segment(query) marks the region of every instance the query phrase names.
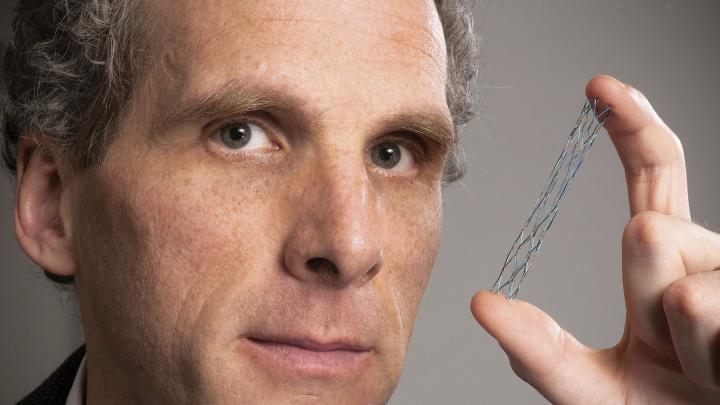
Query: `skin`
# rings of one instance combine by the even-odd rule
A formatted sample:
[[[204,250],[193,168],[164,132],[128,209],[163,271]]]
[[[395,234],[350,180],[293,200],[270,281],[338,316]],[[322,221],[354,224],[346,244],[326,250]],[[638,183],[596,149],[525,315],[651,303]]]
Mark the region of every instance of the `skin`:
[[[384,403],[397,385],[416,312],[437,253],[441,227],[441,173],[445,156],[438,142],[378,125],[391,116],[403,113],[437,114],[452,129],[445,93],[446,50],[434,2],[334,1],[219,1],[211,3],[176,0],[150,8],[162,29],[155,33],[160,61],[140,86],[102,165],[78,172],[58,160],[25,151],[26,171],[20,174],[20,202],[35,165],[58,171],[59,212],[65,251],[61,264],[42,262],[52,272],[74,274],[87,343],[88,391],[89,403]],[[325,341],[350,340],[368,349],[351,371],[340,373],[319,372],[269,360],[249,347],[245,338],[278,335]],[[167,118],[208,93],[237,86],[239,92],[272,93],[276,100],[273,109],[227,116],[233,105],[203,118],[169,124]],[[247,150],[231,150],[214,135],[228,120],[248,119],[265,130],[269,142]],[[377,143],[398,138],[405,148],[399,168],[385,169],[373,163],[370,152]],[[20,232],[34,233],[30,220],[19,213]],[[335,267],[312,269],[307,260],[321,258]],[[413,148],[425,150],[425,158],[412,160]]]
[[[16,230],[21,246],[42,268],[59,275],[75,275],[87,346],[87,403],[385,403],[398,382],[415,315],[437,253],[441,222],[441,170],[445,155],[438,136],[410,135],[394,116],[436,116],[435,124],[450,121],[445,95],[446,50],[436,12],[431,1],[245,1],[152,3],[157,62],[141,83],[102,164],[77,172],[51,144],[41,154],[31,139],[42,139],[41,134],[30,134],[19,144]],[[611,106],[613,113],[606,126],[626,170],[632,217],[623,236],[623,277],[629,319],[619,345],[602,351],[586,348],[534,306],[480,291],[471,302],[474,315],[507,352],[514,370],[554,403],[718,403],[717,349],[720,272],[711,272],[720,262],[720,237],[691,223],[682,146],[640,93],[606,75],[589,81],[587,95]],[[248,339],[274,334],[312,337],[317,340],[350,340],[363,347],[363,354],[341,373],[310,368],[265,356]],[[218,129],[242,118],[265,128],[269,141],[249,150],[228,150],[217,135]],[[423,148],[425,156],[390,169],[377,166],[370,156],[377,143],[391,140],[406,146],[403,157]],[[220,88],[225,97],[207,115],[187,106]],[[237,106],[250,99],[263,100],[255,110]]]

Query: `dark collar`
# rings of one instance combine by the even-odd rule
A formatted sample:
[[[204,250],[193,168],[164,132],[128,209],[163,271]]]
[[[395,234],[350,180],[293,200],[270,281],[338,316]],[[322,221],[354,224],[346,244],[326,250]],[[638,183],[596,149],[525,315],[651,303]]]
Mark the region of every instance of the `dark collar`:
[[[46,379],[42,384],[23,399],[17,405],[65,405],[66,400],[75,378],[80,365],[85,354],[85,345],[82,345],[71,355],[63,362],[61,366]]]

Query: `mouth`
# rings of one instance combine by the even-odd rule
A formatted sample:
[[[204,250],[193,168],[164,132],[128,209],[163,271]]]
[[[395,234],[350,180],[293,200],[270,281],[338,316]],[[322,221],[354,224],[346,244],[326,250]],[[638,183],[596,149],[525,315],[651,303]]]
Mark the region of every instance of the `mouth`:
[[[360,372],[366,367],[372,351],[370,347],[361,343],[344,340],[336,340],[322,341],[317,339],[292,337],[263,337],[246,337],[241,339],[240,348],[255,359],[260,364],[274,373],[297,376],[322,378],[350,376]]]

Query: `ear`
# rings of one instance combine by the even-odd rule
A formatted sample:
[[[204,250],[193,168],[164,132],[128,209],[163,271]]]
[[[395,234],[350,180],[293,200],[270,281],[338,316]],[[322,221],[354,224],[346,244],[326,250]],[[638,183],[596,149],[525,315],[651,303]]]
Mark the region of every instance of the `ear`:
[[[37,142],[26,137],[21,137],[17,149],[17,179],[15,217],[15,228],[18,241],[28,256],[51,276],[62,278],[72,277],[76,271],[76,264],[71,241],[69,214],[63,201],[63,196],[67,199],[67,190],[62,182],[58,162],[52,155],[39,149]]]

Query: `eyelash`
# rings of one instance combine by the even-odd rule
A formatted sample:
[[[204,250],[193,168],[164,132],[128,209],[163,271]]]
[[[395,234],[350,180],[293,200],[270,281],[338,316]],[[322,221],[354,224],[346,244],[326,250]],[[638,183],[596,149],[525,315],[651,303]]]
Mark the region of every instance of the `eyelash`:
[[[392,132],[388,135],[380,136],[372,142],[370,149],[389,141],[398,143],[407,148],[413,153],[416,163],[423,164],[429,160],[426,143],[422,139],[422,135],[409,131],[401,131]],[[274,130],[262,120],[246,116],[224,120],[214,125],[207,125],[212,129],[208,132],[207,139],[211,138],[220,130],[232,125],[247,123],[251,123],[260,127],[266,132],[270,140],[277,144],[277,148],[282,148],[282,142],[278,142]],[[236,152],[224,151],[223,154],[229,156],[240,156],[248,154],[250,152],[234,151]]]
[[[420,135],[409,131],[399,131],[393,135],[381,136],[371,145],[374,147],[385,142],[391,141],[392,142],[396,142],[407,148],[412,152],[417,163],[422,163],[428,160],[427,148]],[[403,135],[396,135],[398,134],[405,134]]]
[[[269,138],[276,146],[273,150],[283,147],[277,141],[277,137],[274,130],[262,120],[245,115],[245,116],[223,120],[215,124],[210,124],[206,127],[210,128],[206,133],[205,139],[209,141],[221,130],[233,125],[244,124],[253,124],[259,126],[265,131]],[[223,150],[219,152],[226,156],[233,157],[241,157],[250,154],[257,154],[257,151],[249,152],[237,151]]]

